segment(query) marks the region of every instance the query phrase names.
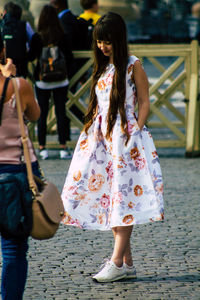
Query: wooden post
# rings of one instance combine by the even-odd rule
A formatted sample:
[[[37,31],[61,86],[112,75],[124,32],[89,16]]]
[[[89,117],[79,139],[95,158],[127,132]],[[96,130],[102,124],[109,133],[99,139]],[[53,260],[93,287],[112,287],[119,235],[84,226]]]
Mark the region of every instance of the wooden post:
[[[199,134],[198,121],[199,116],[197,116],[198,112],[198,106],[197,102],[198,98],[198,49],[198,41],[195,40],[191,42],[191,57],[190,55],[191,71],[190,77],[189,94],[188,115],[187,121],[186,134],[186,156],[188,157],[192,157],[200,150],[197,144],[195,141],[196,134]]]
[[[195,140],[194,141],[194,156],[200,156],[200,100],[198,96],[197,104],[197,108],[196,123]]]

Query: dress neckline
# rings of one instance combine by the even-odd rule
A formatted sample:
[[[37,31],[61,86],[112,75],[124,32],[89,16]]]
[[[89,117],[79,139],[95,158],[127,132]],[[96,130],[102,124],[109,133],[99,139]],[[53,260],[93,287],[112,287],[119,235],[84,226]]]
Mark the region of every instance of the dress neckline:
[[[110,70],[114,67],[114,64],[108,63],[110,64],[107,64],[106,69],[107,70],[105,71]]]
[[[108,63],[106,69],[108,69],[115,66],[114,65],[113,63],[112,63]],[[128,58],[128,64],[129,64],[131,59],[131,55],[129,55]]]

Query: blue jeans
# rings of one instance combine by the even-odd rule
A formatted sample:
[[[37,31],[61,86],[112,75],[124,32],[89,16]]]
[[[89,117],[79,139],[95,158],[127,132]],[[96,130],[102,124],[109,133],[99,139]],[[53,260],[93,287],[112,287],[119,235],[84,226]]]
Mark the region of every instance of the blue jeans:
[[[27,276],[28,262],[26,256],[28,249],[28,240],[27,238],[23,240],[18,240],[13,238],[9,238],[1,237],[1,245],[2,249],[3,263],[1,283],[1,291],[3,300],[20,300],[23,298],[23,294]]]
[[[22,239],[13,238],[9,236],[3,235],[1,238],[1,244],[3,260],[2,275],[1,282],[1,286],[2,300],[21,300],[23,296],[24,289],[27,277],[28,263],[26,256],[28,249],[28,238]],[[0,173],[9,173],[26,172],[26,168],[25,164],[13,165],[0,164]],[[41,175],[37,161],[32,164],[33,173],[39,177],[41,177]]]

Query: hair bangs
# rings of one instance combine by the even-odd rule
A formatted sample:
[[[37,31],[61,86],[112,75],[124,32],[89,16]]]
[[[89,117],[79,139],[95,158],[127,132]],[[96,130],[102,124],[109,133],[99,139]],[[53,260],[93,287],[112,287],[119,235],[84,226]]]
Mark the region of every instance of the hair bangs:
[[[107,41],[112,42],[111,33],[110,35],[110,30],[108,28],[107,24],[103,23],[97,23],[95,27],[93,36],[94,40]]]

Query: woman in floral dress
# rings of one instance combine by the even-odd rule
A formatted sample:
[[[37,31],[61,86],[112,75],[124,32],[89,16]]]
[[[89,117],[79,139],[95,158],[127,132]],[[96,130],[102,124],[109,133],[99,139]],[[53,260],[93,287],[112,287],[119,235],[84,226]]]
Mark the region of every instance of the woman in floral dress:
[[[151,135],[145,125],[148,116],[150,104],[148,90],[148,81],[142,65],[137,57],[128,55],[126,36],[126,27],[124,21],[118,14],[108,13],[100,18],[94,30],[94,63],[93,80],[91,90],[90,101],[84,129],[79,138],[63,189],[62,194],[65,210],[64,224],[77,226],[84,229],[112,230],[115,241],[113,253],[111,258],[100,272],[93,277],[96,281],[103,282],[114,281],[123,278],[133,278],[137,275],[133,264],[130,246],[130,238],[134,224],[143,224],[149,222],[164,220],[163,193],[162,176],[158,156]],[[138,102],[138,120],[134,112],[136,104]]]

